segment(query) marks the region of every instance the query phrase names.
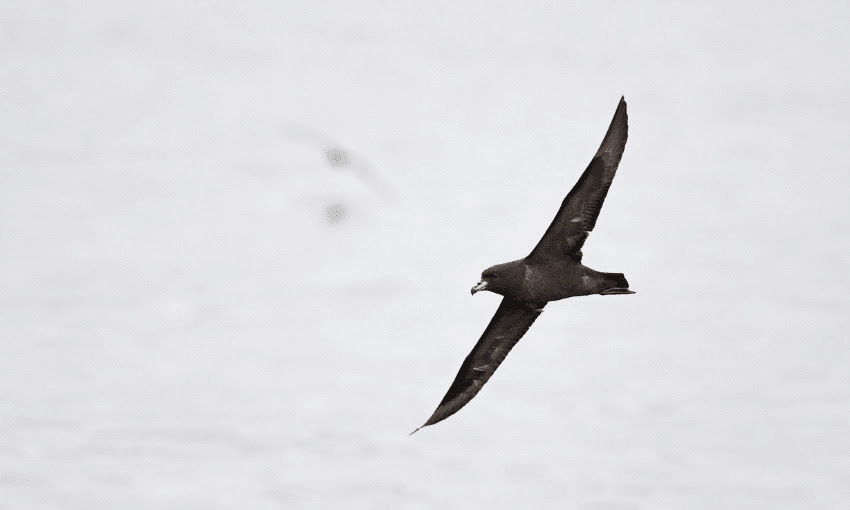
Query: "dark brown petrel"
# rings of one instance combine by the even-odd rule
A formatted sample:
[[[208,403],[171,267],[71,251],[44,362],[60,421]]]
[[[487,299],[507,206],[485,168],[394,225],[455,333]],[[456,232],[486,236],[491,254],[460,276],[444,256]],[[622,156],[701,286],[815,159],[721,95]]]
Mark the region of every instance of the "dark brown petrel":
[[[522,259],[493,266],[483,271],[481,281],[471,289],[473,296],[477,291],[487,290],[505,297],[479,340],[463,363],[457,375],[437,409],[422,427],[435,424],[454,414],[474,398],[512,349],[542,312],[546,303],[571,297],[596,294],[607,295],[634,293],[622,273],[599,272],[583,265],[581,248],[594,227],[604,200],[610,187],[625,147],[628,133],[626,101],[622,97],[600,147],[587,168],[562,203],[554,219],[536,246],[529,255]]]

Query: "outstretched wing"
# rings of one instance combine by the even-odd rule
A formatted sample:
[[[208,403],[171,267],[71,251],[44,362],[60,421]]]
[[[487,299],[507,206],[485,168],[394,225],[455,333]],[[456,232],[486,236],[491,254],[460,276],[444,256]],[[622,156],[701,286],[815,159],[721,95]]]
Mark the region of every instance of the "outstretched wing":
[[[589,233],[594,227],[603,203],[612,182],[625,147],[628,135],[628,121],[626,101],[621,98],[611,123],[598,151],[571,191],[567,195],[554,219],[539,242],[526,259],[530,263],[539,263],[554,259],[562,260],[568,257],[580,262],[581,255],[579,251],[583,245]]]
[[[433,414],[422,427],[435,424],[451,416],[473,399],[493,374],[513,347],[522,337],[541,313],[545,303],[531,307],[521,302],[505,297],[479,340],[463,363],[453,383]]]

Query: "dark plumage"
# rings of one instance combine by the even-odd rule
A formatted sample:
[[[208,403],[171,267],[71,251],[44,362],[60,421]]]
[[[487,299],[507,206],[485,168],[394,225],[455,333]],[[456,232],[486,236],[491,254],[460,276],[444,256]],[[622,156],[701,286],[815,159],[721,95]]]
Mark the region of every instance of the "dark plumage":
[[[482,290],[494,292],[505,297],[479,340],[465,360],[447,393],[433,414],[422,427],[435,424],[454,414],[471,400],[489,379],[509,352],[542,312],[546,303],[571,297],[596,294],[607,295],[632,293],[623,274],[598,272],[582,264],[581,248],[595,225],[602,205],[612,182],[627,141],[628,130],[626,101],[621,98],[608,130],[597,152],[584,172],[562,203],[553,221],[531,253],[522,259],[493,266],[483,271],[481,280],[472,290],[472,294]]]

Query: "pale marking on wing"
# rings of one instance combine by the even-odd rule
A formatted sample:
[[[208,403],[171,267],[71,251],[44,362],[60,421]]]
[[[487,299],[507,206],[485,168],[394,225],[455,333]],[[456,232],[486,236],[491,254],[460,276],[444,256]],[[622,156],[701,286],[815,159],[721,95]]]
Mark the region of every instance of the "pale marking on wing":
[[[480,371],[484,371],[491,366],[489,364],[478,367],[473,367],[473,370]]]
[[[582,221],[582,218],[578,217],[575,218],[570,221],[573,223],[577,223]]]
[[[525,272],[525,276],[524,280],[525,286],[533,292],[534,292],[538,282],[535,281],[533,272],[530,266],[526,265]]]

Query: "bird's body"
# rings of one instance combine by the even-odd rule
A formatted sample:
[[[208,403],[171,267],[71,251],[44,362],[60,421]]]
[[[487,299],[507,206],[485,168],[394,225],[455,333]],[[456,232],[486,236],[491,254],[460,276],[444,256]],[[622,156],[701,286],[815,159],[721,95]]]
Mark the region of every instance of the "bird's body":
[[[627,287],[627,283],[618,281],[613,275],[623,276],[616,273],[602,273],[571,260],[556,260],[543,264],[532,264],[523,259],[499,265],[500,276],[510,283],[506,288],[488,288],[485,289],[521,302],[542,303],[580,296],[599,294],[607,290]]]
[[[594,295],[634,294],[623,274],[597,271],[583,265],[581,249],[594,226],[622,156],[628,135],[628,121],[625,102],[622,97],[600,147],[588,166],[564,200],[554,219],[538,243],[528,256],[518,260],[493,266],[483,271],[481,281],[472,288],[472,294],[484,290],[505,296],[478,342],[464,361],[454,381],[438,407],[423,427],[437,423],[457,412],[477,394],[509,352],[542,312],[548,302],[579,296]]]

